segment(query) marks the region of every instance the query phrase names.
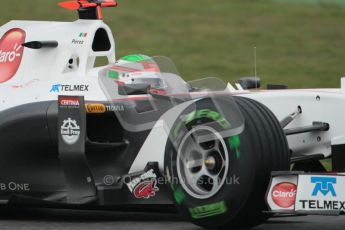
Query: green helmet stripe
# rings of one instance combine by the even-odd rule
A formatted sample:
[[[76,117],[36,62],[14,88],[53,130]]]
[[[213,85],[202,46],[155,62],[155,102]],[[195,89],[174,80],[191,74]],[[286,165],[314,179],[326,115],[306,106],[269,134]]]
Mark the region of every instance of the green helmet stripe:
[[[139,62],[150,59],[148,56],[144,55],[127,55],[129,56],[122,57],[121,60],[132,62]]]

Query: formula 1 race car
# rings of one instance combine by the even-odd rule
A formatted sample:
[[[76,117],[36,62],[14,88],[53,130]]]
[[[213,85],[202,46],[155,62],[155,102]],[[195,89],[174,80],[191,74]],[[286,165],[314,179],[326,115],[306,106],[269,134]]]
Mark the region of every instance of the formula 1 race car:
[[[345,105],[345,84],[339,89],[288,90],[285,86],[271,85],[269,90],[259,90],[259,78],[243,78],[234,86],[215,78],[208,78],[190,82],[183,81],[170,58],[150,57],[143,55],[130,55],[119,59],[115,58],[115,43],[111,30],[102,20],[101,7],[117,7],[115,0],[77,0],[60,3],[61,7],[78,11],[80,20],[73,22],[55,22],[11,21],[0,28],[0,206],[136,211],[170,209],[178,210],[183,217],[200,226],[207,228],[225,228],[250,227],[260,224],[274,214],[339,214],[345,210],[345,175],[339,173],[345,169],[345,125],[342,112]],[[328,174],[319,160],[333,158],[333,174]],[[100,57],[107,57],[109,64],[102,67],[96,67],[96,60]]]

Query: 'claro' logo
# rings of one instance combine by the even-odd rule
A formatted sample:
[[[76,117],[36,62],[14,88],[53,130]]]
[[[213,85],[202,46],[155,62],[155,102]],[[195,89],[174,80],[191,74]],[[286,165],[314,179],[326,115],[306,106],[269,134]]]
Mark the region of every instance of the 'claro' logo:
[[[4,34],[0,41],[0,83],[3,83],[13,78],[17,71],[21,63],[22,58],[24,49],[22,45],[25,41],[26,33],[22,29],[16,28],[8,31]]]
[[[291,207],[295,204],[297,187],[295,184],[284,182],[285,183],[280,183],[274,186],[274,187],[272,190],[272,199],[276,205],[282,208],[289,208]]]

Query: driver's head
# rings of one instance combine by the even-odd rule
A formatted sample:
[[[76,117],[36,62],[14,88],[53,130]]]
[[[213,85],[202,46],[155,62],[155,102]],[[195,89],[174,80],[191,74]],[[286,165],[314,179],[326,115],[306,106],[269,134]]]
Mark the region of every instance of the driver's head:
[[[167,87],[164,81],[161,76],[160,69],[156,62],[152,58],[145,55],[129,55],[118,60],[115,64],[109,71],[108,76],[116,80],[118,84],[148,84],[154,89],[163,89]]]

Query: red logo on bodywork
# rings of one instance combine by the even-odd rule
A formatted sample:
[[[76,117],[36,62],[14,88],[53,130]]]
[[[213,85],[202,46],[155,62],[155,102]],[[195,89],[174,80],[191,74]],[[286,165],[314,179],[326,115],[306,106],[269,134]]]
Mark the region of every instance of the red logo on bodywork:
[[[62,106],[78,106],[80,105],[80,101],[79,98],[61,97],[59,99],[59,105]]]
[[[141,198],[148,199],[155,196],[157,191],[159,191],[158,187],[156,186],[157,182],[155,179],[153,179],[151,180],[142,182],[137,185],[134,190],[133,193],[136,198]]]
[[[274,186],[274,187],[272,190],[272,199],[276,205],[277,205],[282,208],[289,208],[293,206],[295,204],[297,187],[295,184],[284,182],[285,183],[280,183]]]
[[[136,197],[134,198],[139,198],[148,199],[155,196],[159,189],[157,186],[157,176],[154,171],[155,170],[151,169],[143,174],[131,180],[130,182],[126,183],[130,191]]]
[[[0,41],[0,83],[6,82],[12,78],[16,73],[21,63],[24,48],[22,45],[25,41],[26,34],[23,30],[16,28],[17,29],[12,29],[7,32],[3,36]]]

